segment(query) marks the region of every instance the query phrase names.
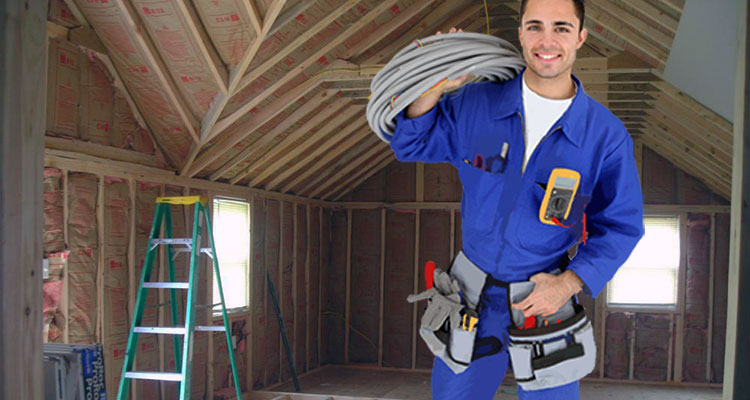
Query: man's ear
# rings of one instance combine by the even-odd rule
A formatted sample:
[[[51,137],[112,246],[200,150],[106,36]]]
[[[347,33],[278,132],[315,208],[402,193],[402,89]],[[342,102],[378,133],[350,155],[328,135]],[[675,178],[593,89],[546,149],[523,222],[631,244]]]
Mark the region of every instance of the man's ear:
[[[583,28],[579,34],[578,39],[577,47],[575,48],[579,49],[581,48],[587,38],[588,34],[588,32],[586,28]]]

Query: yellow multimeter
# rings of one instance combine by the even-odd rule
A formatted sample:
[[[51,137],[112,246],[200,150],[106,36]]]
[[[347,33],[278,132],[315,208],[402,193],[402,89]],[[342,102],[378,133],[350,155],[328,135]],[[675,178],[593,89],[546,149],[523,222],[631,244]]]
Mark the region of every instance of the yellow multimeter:
[[[564,168],[555,168],[551,173],[547,185],[545,195],[542,202],[539,213],[539,218],[542,223],[552,225],[556,225],[568,218],[580,181],[580,174],[576,171]]]

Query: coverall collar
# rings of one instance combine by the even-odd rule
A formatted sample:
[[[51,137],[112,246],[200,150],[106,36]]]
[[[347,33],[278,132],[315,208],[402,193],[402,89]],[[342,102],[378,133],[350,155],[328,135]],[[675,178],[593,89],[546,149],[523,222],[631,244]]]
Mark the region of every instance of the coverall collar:
[[[575,146],[580,147],[581,141],[586,128],[585,124],[588,107],[587,95],[584,93],[582,82],[574,75],[571,76],[577,86],[577,91],[570,105],[560,119],[558,124],[565,135]],[[519,113],[523,114],[522,89],[522,79],[524,71],[511,81],[506,92],[500,97],[496,111],[495,119],[505,118],[514,114]]]

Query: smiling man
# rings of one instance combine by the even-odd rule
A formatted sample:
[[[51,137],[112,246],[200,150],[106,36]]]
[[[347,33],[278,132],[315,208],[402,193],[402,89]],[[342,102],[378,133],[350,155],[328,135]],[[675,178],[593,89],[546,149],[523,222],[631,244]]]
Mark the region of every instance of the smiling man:
[[[499,83],[485,82],[465,85],[456,94],[442,95],[464,83],[466,76],[448,82],[442,89],[425,94],[397,117],[397,126],[390,145],[400,161],[447,162],[456,166],[464,189],[462,201],[463,255],[489,277],[482,290],[473,355],[466,369],[458,373],[441,358],[435,358],[432,381],[433,399],[492,399],[504,377],[509,363],[509,328],[517,328],[510,317],[514,310],[533,323],[558,312],[579,290],[595,297],[614,275],[643,235],[641,191],[633,154],[633,143],[621,121],[586,94],[580,81],[571,74],[577,51],[584,43],[588,34],[583,25],[585,11],[583,0],[522,0],[519,33],[527,68],[516,79]],[[520,399],[578,399],[578,379],[589,371],[570,371],[568,383],[527,390],[519,387]],[[513,305],[508,299],[508,283],[534,281],[534,288],[529,295]],[[573,188],[569,199],[548,200],[568,188]],[[569,259],[567,250],[582,241],[575,257]]]

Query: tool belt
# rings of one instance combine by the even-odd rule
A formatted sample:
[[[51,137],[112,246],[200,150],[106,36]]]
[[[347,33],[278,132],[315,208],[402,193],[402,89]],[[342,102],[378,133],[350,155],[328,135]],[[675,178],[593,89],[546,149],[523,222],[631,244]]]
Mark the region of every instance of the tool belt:
[[[591,323],[586,317],[584,309],[572,297],[563,307],[552,315],[545,317],[534,317],[531,324],[521,311],[511,308],[513,322],[509,328],[509,343],[508,348],[516,381],[524,390],[531,391],[561,386],[578,380],[589,374],[594,369],[596,358],[596,347]],[[508,291],[509,304],[520,302],[533,290],[534,282],[510,283]]]
[[[508,294],[508,305],[513,321],[508,329],[510,340],[508,348],[516,380],[524,390],[536,390],[560,386],[580,379],[592,372],[596,358],[596,348],[591,324],[586,317],[583,307],[572,298],[557,312],[545,318],[541,318],[529,327],[522,311],[513,309],[510,304],[517,303],[530,294],[534,286],[532,281],[509,283],[497,280],[473,264],[461,250],[447,273],[435,268],[433,274],[434,286],[421,294],[407,296],[410,303],[427,299],[428,305],[421,320],[420,335],[434,355],[439,358],[456,374],[463,372],[473,360],[502,351],[495,338],[476,338],[480,309],[480,300],[487,285],[505,287]],[[478,356],[474,350],[488,344],[495,347],[489,352]],[[557,269],[553,274],[561,273]],[[547,326],[542,322],[547,319]]]

